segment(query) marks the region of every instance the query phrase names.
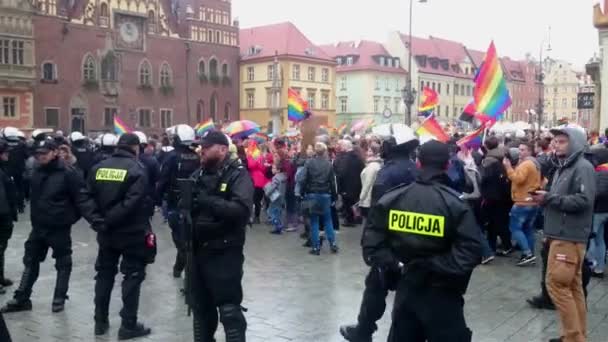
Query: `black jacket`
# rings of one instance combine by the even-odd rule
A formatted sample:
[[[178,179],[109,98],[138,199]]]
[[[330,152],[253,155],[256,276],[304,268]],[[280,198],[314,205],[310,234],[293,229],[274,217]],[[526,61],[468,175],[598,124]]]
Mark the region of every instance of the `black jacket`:
[[[101,162],[92,168],[88,181],[91,194],[95,201],[101,214],[104,218],[109,233],[132,233],[146,231],[150,228],[149,211],[152,206],[145,167],[136,159],[135,153],[119,148],[112,157]]]
[[[428,282],[431,286],[446,287],[465,293],[473,268],[481,262],[481,234],[472,211],[468,205],[459,198],[459,194],[447,187],[447,176],[442,171],[434,172],[423,171],[414,184],[397,188],[383,196],[370,211],[362,240],[364,259],[369,266],[390,267],[400,262],[407,266],[413,264],[424,265],[421,269],[429,273]]]
[[[196,153],[187,147],[183,146],[177,146],[176,149],[168,153],[165,158],[160,169],[160,175],[158,181],[157,192],[155,199],[158,203],[166,196],[168,206],[171,210],[176,208],[179,200],[179,194],[178,179],[189,179],[192,174],[200,167],[200,158]]]
[[[336,187],[336,177],[333,170],[331,162],[325,158],[317,156],[306,161],[304,166],[302,178],[303,180],[303,189],[300,190],[302,194],[316,193],[319,194],[330,194],[334,200],[337,196]]]
[[[340,153],[337,157],[334,163],[334,169],[336,174],[338,190],[339,193],[353,199],[358,199],[362,188],[361,179],[360,175],[365,166],[365,162],[355,150],[343,153]]]
[[[17,204],[16,191],[15,186],[11,177],[4,171],[3,167],[0,167],[0,217],[9,217],[13,220],[17,221]]]
[[[194,201],[192,216],[195,229],[194,238],[198,246],[208,246],[212,248],[223,248],[233,246],[243,246],[245,241],[245,233],[253,203],[253,184],[247,169],[241,165],[240,160],[226,160],[219,168],[212,170],[201,168],[192,175],[195,182]]]
[[[78,167],[81,169],[84,175],[85,179],[87,178],[88,174],[91,169],[95,164],[95,155],[93,151],[89,147],[85,141],[79,141],[74,143],[71,149],[73,154],[76,158]]]
[[[505,150],[501,148],[495,148],[497,149],[490,150],[483,161],[480,171],[481,179],[480,189],[483,200],[490,203],[511,203],[511,184],[506,173],[502,162],[505,155]]]
[[[408,156],[395,156],[385,160],[383,167],[380,170],[377,175],[376,180],[372,189],[372,206],[388,191],[400,185],[408,185],[415,181],[417,173],[416,165]]]
[[[33,229],[40,228],[51,229],[55,227],[69,227],[78,221],[82,214],[90,222],[96,210],[95,204],[88,195],[84,180],[77,170],[72,167],[68,166],[61,160],[57,158],[46,165],[40,165],[35,168],[32,175],[31,184],[31,218]]]

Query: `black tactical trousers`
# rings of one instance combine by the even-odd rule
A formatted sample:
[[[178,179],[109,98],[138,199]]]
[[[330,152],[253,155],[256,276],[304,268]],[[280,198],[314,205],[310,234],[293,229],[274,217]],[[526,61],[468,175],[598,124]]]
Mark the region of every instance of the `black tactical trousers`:
[[[95,321],[107,321],[111,294],[113,288],[115,276],[118,271],[118,264],[121,257],[120,270],[123,275],[122,292],[123,307],[120,313],[123,324],[131,325],[137,322],[137,316],[141,285],[145,277],[146,258],[145,234],[144,231],[130,234],[98,234],[99,250],[95,266],[96,271],[95,298]]]
[[[219,320],[223,324],[226,335],[226,342],[244,342],[247,324],[241,308],[241,304],[243,297],[242,284],[244,256],[242,245],[223,249],[215,249],[201,248],[196,251],[192,267],[192,287],[194,303],[193,307],[194,315],[194,330],[195,342],[207,342],[214,341],[213,337],[217,328],[219,310]]]
[[[366,277],[365,282],[365,287],[358,317],[358,329],[361,336],[371,336],[377,329],[376,323],[384,314],[386,307],[386,299],[391,285],[391,281],[385,272],[381,272],[378,268],[372,267]]]
[[[67,298],[67,293],[72,267],[72,255],[70,226],[64,227],[41,227],[35,226],[32,230],[28,238],[25,243],[25,254],[23,260],[25,268],[19,288],[15,291],[15,298],[19,300],[28,300],[31,295],[33,286],[37,279],[39,274],[39,264],[45,260],[49,248],[53,249],[52,256],[55,260],[55,267],[57,271],[57,277],[54,298]]]
[[[470,342],[473,334],[467,327],[463,312],[464,300],[461,294],[452,290],[434,287],[430,287],[427,283],[415,287],[402,280],[397,290],[394,305],[391,329],[388,341],[393,342],[407,341],[412,342],[443,342],[447,341],[454,342]]]
[[[7,248],[9,239],[11,238],[13,230],[13,219],[10,217],[0,217],[0,282],[4,280],[5,276],[5,252]]]
[[[171,230],[172,238],[177,251],[174,266],[173,268],[174,272],[180,273],[184,270],[186,262],[185,237],[186,232],[184,231],[185,227],[181,223],[180,214],[179,210],[173,208],[169,208],[168,217],[168,223]]]

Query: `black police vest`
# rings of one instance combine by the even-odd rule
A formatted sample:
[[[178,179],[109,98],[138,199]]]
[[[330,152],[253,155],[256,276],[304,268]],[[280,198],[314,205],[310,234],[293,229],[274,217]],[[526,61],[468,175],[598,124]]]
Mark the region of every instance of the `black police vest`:
[[[178,179],[189,179],[192,175],[200,166],[200,159],[197,153],[191,152],[177,152],[177,156],[176,161],[177,163],[176,172],[171,175],[170,189],[169,196],[169,202],[173,203],[177,203],[179,199],[179,192]]]

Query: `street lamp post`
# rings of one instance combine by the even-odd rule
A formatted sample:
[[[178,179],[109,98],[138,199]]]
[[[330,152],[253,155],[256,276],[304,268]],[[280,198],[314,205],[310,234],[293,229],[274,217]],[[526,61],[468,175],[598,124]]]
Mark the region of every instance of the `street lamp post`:
[[[410,0],[409,5],[409,26],[408,49],[408,67],[405,86],[402,90],[402,94],[404,103],[406,107],[405,120],[406,125],[411,126],[412,120],[412,105],[415,103],[416,91],[412,86],[412,30],[413,8],[413,0]],[[426,3],[428,0],[417,0],[421,3]]]
[[[539,72],[537,77],[538,85],[538,91],[539,93],[538,98],[537,119],[538,123],[538,127],[537,134],[540,139],[544,107],[544,97],[543,99],[544,91],[543,87],[544,81],[544,76],[543,67],[544,69],[543,60],[543,52],[545,44],[547,39],[545,37],[541,43],[539,53]],[[551,51],[550,38],[550,32],[551,28],[549,26],[549,39],[547,49],[548,53]]]

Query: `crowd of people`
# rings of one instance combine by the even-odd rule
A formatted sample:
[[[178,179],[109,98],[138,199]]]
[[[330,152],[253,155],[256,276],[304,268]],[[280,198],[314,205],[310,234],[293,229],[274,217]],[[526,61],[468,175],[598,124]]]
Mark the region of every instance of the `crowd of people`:
[[[52,306],[53,313],[64,310],[72,264],[70,228],[82,215],[107,241],[101,242],[97,263],[95,333],[103,334],[108,330],[107,309],[119,256],[123,256],[123,325],[118,337],[129,338],[151,333],[137,321],[137,302],[146,264],[153,261],[149,251],[104,233],[110,227],[125,226],[125,234],[140,234],[149,242],[151,230],[149,219],[158,209],[170,226],[177,253],[172,275],[179,278],[191,261],[182,205],[184,195],[178,183],[197,174],[206,195],[216,199],[237,216],[246,213],[245,224],[255,229],[266,223],[273,235],[298,231],[311,255],[320,255],[325,239],[332,254],[339,253],[337,229],[364,225],[363,244],[368,250],[370,269],[357,324],[339,329],[348,341],[370,341],[385,307],[386,293],[396,288],[407,260],[399,259],[379,278],[374,263],[379,246],[364,239],[374,239],[375,229],[400,230],[387,227],[394,223],[378,224],[379,200],[389,203],[385,195],[411,184],[441,183],[443,193],[433,201],[455,193],[453,209],[463,204],[472,214],[467,227],[474,230],[480,249],[479,263],[489,266],[495,258],[520,253],[516,265],[521,267],[537,263],[536,236],[544,230],[540,254],[543,264],[542,293],[528,300],[533,307],[558,309],[562,325],[561,338],[555,341],[585,341],[585,287],[591,276],[603,278],[606,258],[605,225],[608,219],[608,144],[589,145],[595,138],[576,128],[557,129],[535,136],[533,131],[519,138],[489,134],[481,146],[457,146],[458,135],[443,146],[428,147],[425,158],[412,131],[405,140],[371,134],[338,136],[319,135],[305,146],[299,137],[278,137],[272,140],[232,139],[215,130],[198,141],[191,127],[180,124],[161,136],[147,136],[140,132],[122,135],[102,134],[92,141],[77,131],[70,134],[34,132],[29,139],[12,126],[1,130],[0,152],[0,294],[13,283],[4,276],[4,255],[13,225],[29,200],[33,229],[25,245],[24,272],[14,296],[0,311],[6,313],[32,309],[31,291],[50,246],[58,275]],[[242,273],[232,279],[240,285],[235,292],[208,293],[213,297],[229,298],[230,306],[216,304],[229,341],[244,341],[244,318],[240,311]],[[234,240],[221,248],[241,262],[245,231],[230,235]],[[214,332],[218,322],[195,310],[195,337],[198,325],[203,336]],[[212,226],[200,208],[192,209],[194,225]],[[472,252],[465,264],[468,273],[477,263]],[[219,222],[239,222],[214,212],[213,217],[222,217]],[[397,193],[412,197],[415,187]],[[223,234],[216,231],[212,237],[205,237],[206,244]],[[471,336],[464,329],[462,342]],[[396,279],[386,283],[386,273]],[[394,332],[395,336],[407,336],[406,332]],[[424,163],[431,174],[422,172]],[[132,185],[125,191],[124,181]],[[466,290],[467,278],[461,290]]]

